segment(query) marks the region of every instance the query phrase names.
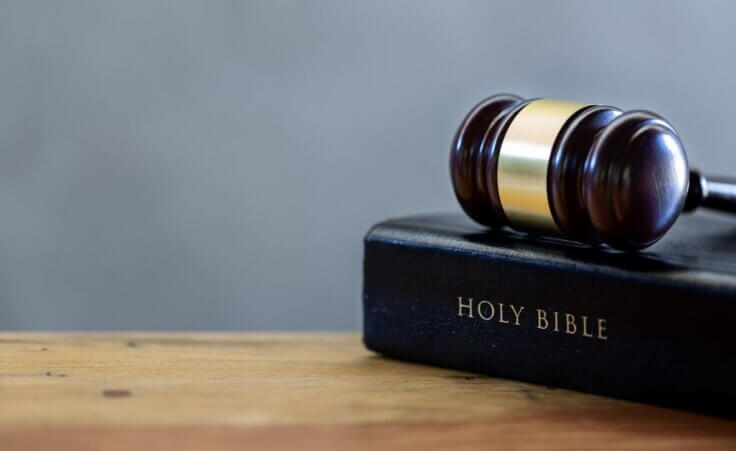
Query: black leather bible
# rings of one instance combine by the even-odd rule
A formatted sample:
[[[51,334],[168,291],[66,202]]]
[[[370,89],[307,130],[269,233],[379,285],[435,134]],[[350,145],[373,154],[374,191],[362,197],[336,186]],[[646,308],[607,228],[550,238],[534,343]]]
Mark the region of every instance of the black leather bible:
[[[728,218],[701,214],[681,217],[667,236],[643,253],[627,253],[560,240],[534,237],[511,231],[489,231],[457,213],[389,220],[372,227],[365,239],[364,280],[364,343],[370,349],[390,357],[519,380],[727,416],[736,416],[736,221]]]

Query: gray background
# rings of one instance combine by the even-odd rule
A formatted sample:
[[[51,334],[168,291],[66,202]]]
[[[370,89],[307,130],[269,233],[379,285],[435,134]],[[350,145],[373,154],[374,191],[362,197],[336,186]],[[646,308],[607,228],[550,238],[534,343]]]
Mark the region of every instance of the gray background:
[[[736,117],[734,7],[730,2],[534,2],[280,1],[248,2],[134,1],[0,1],[0,329],[354,329],[360,327],[361,238],[372,223],[389,216],[458,209],[448,181],[447,149],[456,125],[472,104],[498,91],[660,111],[679,130],[694,166],[721,173],[736,169],[736,155],[729,137]]]

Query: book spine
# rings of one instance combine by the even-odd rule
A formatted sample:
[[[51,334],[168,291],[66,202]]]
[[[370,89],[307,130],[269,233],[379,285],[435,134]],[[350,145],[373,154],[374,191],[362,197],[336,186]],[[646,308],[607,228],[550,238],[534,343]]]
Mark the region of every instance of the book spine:
[[[736,400],[736,335],[732,324],[736,316],[733,299],[718,290],[716,283],[703,288],[691,283],[653,283],[642,278],[599,273],[582,265],[558,267],[552,262],[510,255],[501,249],[475,252],[438,244],[385,238],[373,231],[365,239],[364,282],[364,343],[369,349],[395,358],[628,399],[733,416],[732,401]]]

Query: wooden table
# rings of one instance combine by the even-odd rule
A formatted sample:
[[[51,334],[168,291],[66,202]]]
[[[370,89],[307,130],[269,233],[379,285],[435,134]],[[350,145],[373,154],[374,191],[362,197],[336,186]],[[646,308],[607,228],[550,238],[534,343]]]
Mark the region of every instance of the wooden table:
[[[536,449],[607,449],[736,448],[736,422],[551,388],[390,360],[366,351],[357,334],[169,334],[165,333],[85,334],[0,333],[0,450],[169,449],[201,450],[298,448],[303,449],[426,449]]]

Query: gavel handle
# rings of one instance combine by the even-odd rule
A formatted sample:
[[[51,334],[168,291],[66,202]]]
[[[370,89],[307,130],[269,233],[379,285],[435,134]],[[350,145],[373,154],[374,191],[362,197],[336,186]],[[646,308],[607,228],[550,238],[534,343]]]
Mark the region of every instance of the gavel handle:
[[[684,209],[686,211],[690,211],[700,206],[712,209],[729,212],[736,213],[736,178],[721,177],[713,176],[705,176],[694,170],[690,171],[690,179],[689,188]]]

